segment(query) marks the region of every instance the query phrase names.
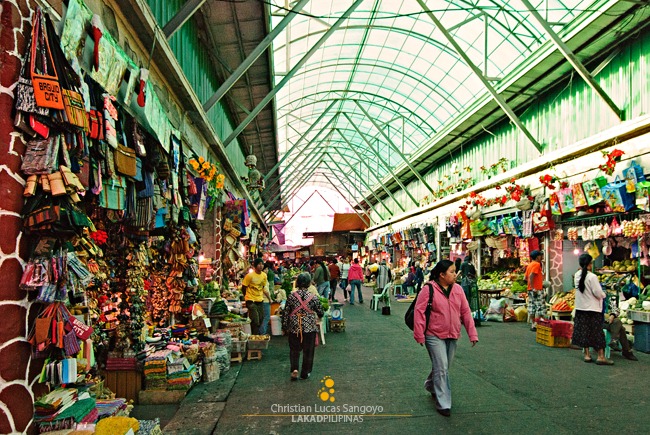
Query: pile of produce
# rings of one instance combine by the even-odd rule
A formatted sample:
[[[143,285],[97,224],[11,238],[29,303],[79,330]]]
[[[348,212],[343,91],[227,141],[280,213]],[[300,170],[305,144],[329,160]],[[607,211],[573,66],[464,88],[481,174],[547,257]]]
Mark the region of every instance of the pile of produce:
[[[489,290],[510,289],[513,283],[513,281],[510,272],[506,271],[500,272],[496,271],[488,274],[483,275],[482,279],[479,279],[477,283],[479,290]]]
[[[553,311],[570,311],[574,309],[575,303],[575,289],[570,290],[572,291],[566,292],[561,292],[557,293],[553,296],[549,302]]]
[[[556,302],[556,303],[552,305],[552,310],[555,311],[572,311],[573,307],[569,306],[567,302],[563,300],[559,301],[561,302]]]
[[[212,315],[225,315],[229,313],[228,307],[223,299],[217,300],[219,301],[214,302],[212,306],[209,314]]]
[[[323,311],[326,312],[329,308],[329,301],[328,299],[323,297],[319,297],[319,300],[323,308]]]
[[[612,270],[619,273],[624,272],[636,272],[638,264],[636,260],[625,260],[623,261],[614,261],[610,267],[606,267],[607,270]]]
[[[634,219],[636,220],[629,221],[625,220],[621,222],[622,232],[624,237],[641,237],[646,233],[646,228],[645,221],[640,219]]]

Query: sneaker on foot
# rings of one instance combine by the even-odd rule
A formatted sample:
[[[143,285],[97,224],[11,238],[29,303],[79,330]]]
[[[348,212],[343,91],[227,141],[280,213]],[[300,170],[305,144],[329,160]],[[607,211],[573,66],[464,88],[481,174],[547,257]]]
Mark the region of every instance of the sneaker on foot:
[[[450,409],[437,409],[437,412],[442,415],[448,417],[451,415]]]

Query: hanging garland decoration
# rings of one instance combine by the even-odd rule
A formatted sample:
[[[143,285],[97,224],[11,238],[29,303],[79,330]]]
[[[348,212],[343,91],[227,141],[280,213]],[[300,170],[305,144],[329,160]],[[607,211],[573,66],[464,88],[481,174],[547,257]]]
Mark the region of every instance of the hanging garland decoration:
[[[599,165],[599,169],[606,173],[610,177],[615,171],[616,163],[620,161],[623,154],[625,154],[622,150],[615,149],[610,152],[604,151],[602,153],[607,162],[603,165]]]
[[[551,190],[555,190],[556,188],[555,183],[559,181],[559,179],[554,175],[552,175],[546,174],[542,176],[541,175],[539,179],[543,186]]]

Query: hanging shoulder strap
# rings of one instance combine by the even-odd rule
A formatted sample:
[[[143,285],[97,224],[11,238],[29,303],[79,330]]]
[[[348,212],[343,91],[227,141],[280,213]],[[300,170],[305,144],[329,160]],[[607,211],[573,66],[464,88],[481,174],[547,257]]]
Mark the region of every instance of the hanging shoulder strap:
[[[296,307],[291,313],[290,315],[292,316],[296,314],[298,310],[302,308],[308,312],[310,313],[314,312],[312,310],[308,308],[307,303],[308,305],[309,301],[313,299],[314,295],[312,294],[311,293],[307,299],[303,301],[299,294],[296,291],[295,296],[298,300],[300,304],[300,306]]]
[[[425,289],[428,285],[429,289],[429,297],[427,305],[425,310],[426,324],[428,328],[428,326],[432,309],[432,304],[434,292],[434,288],[430,281],[425,285]]]

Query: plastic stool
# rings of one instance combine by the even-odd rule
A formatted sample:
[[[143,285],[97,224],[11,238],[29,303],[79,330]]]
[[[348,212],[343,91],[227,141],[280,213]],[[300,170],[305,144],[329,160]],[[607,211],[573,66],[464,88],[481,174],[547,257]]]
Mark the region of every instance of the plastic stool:
[[[401,284],[396,284],[394,287],[394,294],[400,294],[401,296],[403,289]]]
[[[605,340],[606,344],[604,351],[604,355],[606,359],[610,359],[611,351],[609,344],[611,340],[611,335],[609,330],[603,329],[603,332],[605,336]]]

